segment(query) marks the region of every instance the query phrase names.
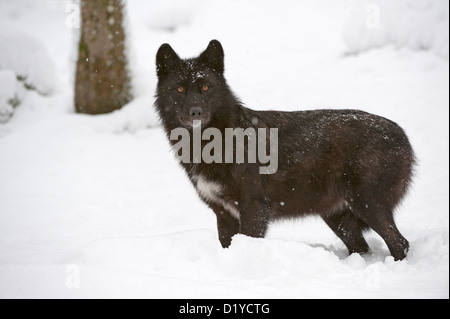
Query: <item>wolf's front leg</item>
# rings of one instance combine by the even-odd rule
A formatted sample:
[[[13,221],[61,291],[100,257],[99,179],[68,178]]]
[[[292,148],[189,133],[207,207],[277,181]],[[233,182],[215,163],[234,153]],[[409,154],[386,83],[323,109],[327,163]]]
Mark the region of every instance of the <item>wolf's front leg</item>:
[[[226,248],[230,246],[232,237],[239,232],[240,224],[238,220],[222,207],[218,206],[214,206],[213,209],[217,217],[217,223],[218,233],[219,239],[223,248]]]

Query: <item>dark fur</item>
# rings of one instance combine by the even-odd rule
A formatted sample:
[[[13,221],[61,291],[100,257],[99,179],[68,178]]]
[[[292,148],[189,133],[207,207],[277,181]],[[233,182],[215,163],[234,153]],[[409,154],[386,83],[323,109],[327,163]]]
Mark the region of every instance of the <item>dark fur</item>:
[[[221,186],[219,200],[213,200],[199,191],[200,197],[212,208],[217,217],[219,239],[223,247],[228,247],[234,234],[240,233],[255,237],[264,237],[270,221],[280,218],[300,217],[309,214],[318,214],[344,243],[350,252],[365,253],[370,250],[362,232],[370,227],[384,239],[391,253],[396,260],[405,258],[409,243],[399,232],[394,221],[393,212],[406,193],[413,174],[414,158],[413,150],[403,130],[395,123],[382,117],[356,110],[323,110],[290,112],[268,111],[254,111],[243,106],[230,90],[224,77],[224,56],[222,46],[214,39],[198,58],[184,60],[179,58],[168,44],[162,45],[157,54],[157,70],[158,80],[156,106],[166,133],[177,127],[188,127],[194,118],[202,120],[202,129],[207,127],[224,128],[235,128],[262,127],[279,129],[279,160],[278,171],[271,175],[260,175],[257,164],[182,164],[192,182],[198,190],[198,177]],[[235,218],[229,212],[230,205],[239,211],[239,218]],[[176,90],[179,86],[186,88],[182,94]],[[206,84],[210,88],[204,93],[201,88]],[[201,112],[193,112],[193,107]]]

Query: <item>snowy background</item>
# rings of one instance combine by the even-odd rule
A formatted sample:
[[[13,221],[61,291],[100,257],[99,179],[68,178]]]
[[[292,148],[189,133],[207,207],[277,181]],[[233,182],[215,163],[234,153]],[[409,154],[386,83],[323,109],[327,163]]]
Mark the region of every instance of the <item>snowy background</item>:
[[[44,0],[0,0],[0,298],[15,297],[290,298],[449,298],[449,5],[447,0],[297,1],[235,1],[180,0],[176,1],[128,1],[128,43],[136,98],[121,110],[108,115],[92,116],[74,114],[73,85],[78,34],[76,8],[70,1]],[[323,108],[357,108],[390,118],[400,124],[408,134],[419,161],[414,186],[396,214],[397,225],[412,245],[407,260],[394,262],[381,238],[371,231],[366,237],[374,252],[368,256],[348,255],[344,245],[321,220],[314,218],[272,224],[267,239],[256,239],[235,235],[230,249],[222,249],[217,238],[215,216],[199,199],[181,169],[174,161],[152,106],[156,83],[154,60],[158,46],[167,41],[183,57],[195,56],[204,49],[212,38],[220,39],[225,50],[226,77],[232,89],[250,108],[259,109],[296,110]]]

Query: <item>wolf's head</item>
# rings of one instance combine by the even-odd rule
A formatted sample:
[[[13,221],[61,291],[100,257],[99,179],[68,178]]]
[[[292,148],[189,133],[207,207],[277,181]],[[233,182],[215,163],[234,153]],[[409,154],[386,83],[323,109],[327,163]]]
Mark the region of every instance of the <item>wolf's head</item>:
[[[223,122],[231,111],[231,106],[237,102],[227,85],[224,76],[224,51],[219,41],[213,39],[206,49],[197,58],[187,59],[181,59],[169,44],[164,44],[159,48],[156,58],[156,66],[158,81],[155,105],[166,129],[172,129],[176,127],[192,127],[194,120],[201,120],[202,126],[213,125],[214,120],[219,120]]]

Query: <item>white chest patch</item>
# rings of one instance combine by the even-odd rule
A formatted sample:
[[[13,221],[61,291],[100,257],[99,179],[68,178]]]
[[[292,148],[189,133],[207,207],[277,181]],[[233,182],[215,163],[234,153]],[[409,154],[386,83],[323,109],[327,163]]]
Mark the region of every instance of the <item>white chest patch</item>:
[[[219,205],[223,206],[225,210],[229,212],[232,216],[239,220],[240,218],[240,214],[238,210],[235,206],[238,206],[230,203],[222,199],[221,194],[222,196],[222,187],[217,183],[208,181],[200,176],[196,178],[196,188],[199,194],[208,201]]]

